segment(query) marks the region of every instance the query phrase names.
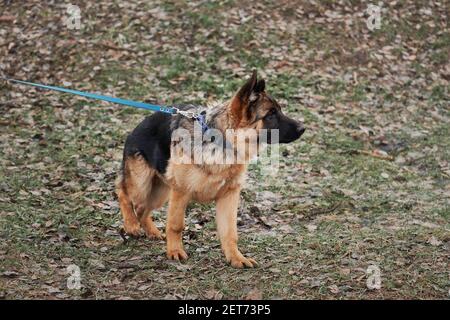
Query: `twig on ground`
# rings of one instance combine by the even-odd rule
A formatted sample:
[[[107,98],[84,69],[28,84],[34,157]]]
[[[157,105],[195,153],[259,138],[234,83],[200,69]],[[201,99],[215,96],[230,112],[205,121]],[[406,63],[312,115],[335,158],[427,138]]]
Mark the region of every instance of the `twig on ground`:
[[[383,160],[394,161],[394,157],[389,155],[384,155],[379,153],[374,150],[373,151],[363,150],[354,150],[355,153],[366,155],[376,158],[382,159]]]
[[[17,17],[13,16],[3,15],[4,16],[0,16],[0,23],[7,23],[14,22],[16,18]]]
[[[318,208],[316,209],[312,209],[308,215],[305,215],[305,217],[310,218],[320,214],[327,214],[332,212],[339,208],[342,204],[343,202],[341,201],[328,208],[324,209]]]
[[[137,53],[137,51],[136,50],[127,48],[119,47],[111,43],[99,42],[95,42],[94,45],[100,46],[108,49],[120,51],[125,51],[133,53]]]

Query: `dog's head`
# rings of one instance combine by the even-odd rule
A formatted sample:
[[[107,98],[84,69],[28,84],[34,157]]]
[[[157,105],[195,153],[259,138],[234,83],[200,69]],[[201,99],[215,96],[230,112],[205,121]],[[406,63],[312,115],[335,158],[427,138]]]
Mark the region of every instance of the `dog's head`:
[[[267,143],[273,143],[270,135],[271,129],[279,129],[279,143],[288,143],[296,140],[304,133],[305,129],[302,123],[284,115],[280,106],[275,99],[266,93],[265,88],[265,82],[262,78],[258,81],[256,71],[253,71],[251,78],[241,87],[232,99],[229,105],[229,112],[235,128],[253,128],[258,130],[267,129],[268,131]]]

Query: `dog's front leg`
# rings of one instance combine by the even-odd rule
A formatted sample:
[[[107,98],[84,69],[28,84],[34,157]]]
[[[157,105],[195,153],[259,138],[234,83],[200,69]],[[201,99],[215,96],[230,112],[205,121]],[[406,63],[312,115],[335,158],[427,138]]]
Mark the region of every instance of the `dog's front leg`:
[[[235,268],[252,267],[257,265],[256,261],[250,258],[244,257],[238,248],[237,244],[238,240],[237,227],[237,215],[240,193],[240,189],[237,188],[230,191],[216,201],[216,218],[218,234],[221,242],[222,249],[228,262]]]
[[[180,192],[172,189],[170,192],[169,200],[169,204],[166,228],[167,248],[167,258],[174,260],[184,260],[188,258],[187,254],[184,250],[182,240],[182,232],[184,229],[184,225],[185,211],[190,198],[189,194]]]

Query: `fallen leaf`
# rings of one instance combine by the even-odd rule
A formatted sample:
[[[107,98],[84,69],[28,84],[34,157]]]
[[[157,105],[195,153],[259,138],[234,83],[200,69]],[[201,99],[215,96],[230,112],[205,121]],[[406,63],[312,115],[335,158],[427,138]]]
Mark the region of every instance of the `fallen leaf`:
[[[247,300],[262,300],[263,297],[262,293],[259,289],[255,288],[251,290],[247,294],[244,299]]]

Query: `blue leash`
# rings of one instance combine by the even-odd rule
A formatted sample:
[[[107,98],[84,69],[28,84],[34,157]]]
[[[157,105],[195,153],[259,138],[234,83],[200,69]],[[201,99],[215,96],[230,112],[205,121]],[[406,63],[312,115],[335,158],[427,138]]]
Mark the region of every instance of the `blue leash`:
[[[92,99],[100,100],[123,105],[154,111],[162,112],[174,115],[175,114],[180,114],[189,118],[195,119],[201,124],[203,133],[208,129],[206,123],[205,114],[197,114],[193,112],[189,111],[182,111],[177,108],[168,106],[162,106],[118,98],[86,92],[59,87],[40,84],[19,80],[12,79],[0,77],[0,79],[20,84],[38,87],[39,88],[57,91],[76,95]]]

